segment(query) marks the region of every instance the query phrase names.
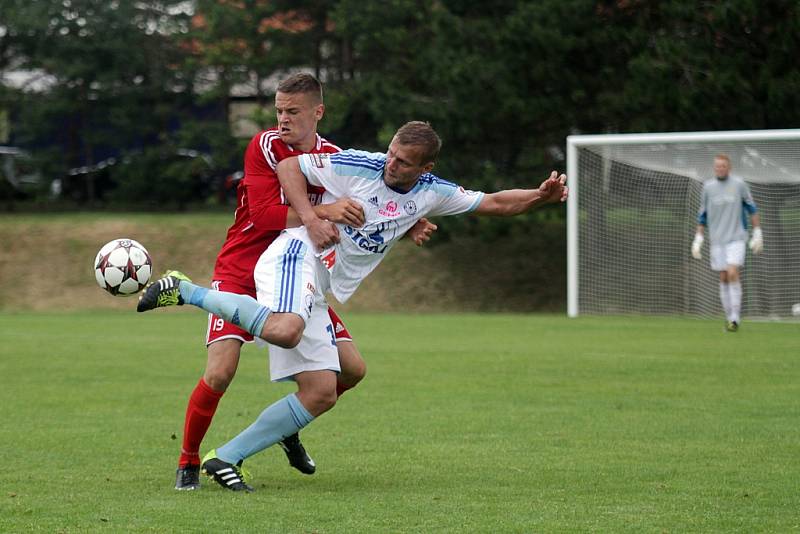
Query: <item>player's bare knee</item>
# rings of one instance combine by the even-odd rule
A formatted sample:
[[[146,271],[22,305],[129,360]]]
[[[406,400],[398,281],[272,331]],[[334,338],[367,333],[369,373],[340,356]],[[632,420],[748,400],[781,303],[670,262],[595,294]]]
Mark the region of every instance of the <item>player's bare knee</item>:
[[[211,355],[214,354],[209,350],[209,357],[204,374],[204,380],[211,388],[217,391],[223,391],[227,389],[234,377],[238,366],[238,359],[239,355],[237,346],[236,354],[229,354],[217,353],[216,357]]]
[[[235,369],[232,371],[226,368],[214,367],[216,368],[208,368],[204,374],[204,380],[209,387],[216,391],[225,391],[232,381],[235,374]]]
[[[359,381],[363,379],[366,375],[367,369],[366,363],[363,359],[361,360],[360,361],[358,379]]]
[[[271,343],[280,347],[289,349],[297,346],[302,338],[305,323],[298,315],[290,313],[272,314],[262,330],[262,337]]]
[[[270,333],[269,342],[280,347],[288,349],[295,348],[299,343],[302,337],[302,330],[298,330],[289,328],[283,328]]]
[[[349,362],[347,368],[342,368],[340,379],[341,382],[349,386],[354,386],[360,382],[366,376],[366,364],[364,360],[359,358]]]
[[[354,386],[363,379],[366,374],[366,364],[363,358],[354,343],[350,342],[341,342],[337,344],[341,371],[336,382],[350,386]]]
[[[337,395],[335,390],[326,390],[317,392],[312,399],[319,414],[323,413],[329,410],[335,406],[337,399]]]
[[[227,389],[234,377],[237,369],[240,355],[240,351],[242,343],[237,340],[221,340],[208,345],[208,357],[205,371],[203,377],[207,385],[216,391],[223,391]]]
[[[298,397],[305,408],[312,416],[317,417],[335,406],[337,399],[336,390],[332,388],[316,388],[312,390],[307,389],[298,393]]]

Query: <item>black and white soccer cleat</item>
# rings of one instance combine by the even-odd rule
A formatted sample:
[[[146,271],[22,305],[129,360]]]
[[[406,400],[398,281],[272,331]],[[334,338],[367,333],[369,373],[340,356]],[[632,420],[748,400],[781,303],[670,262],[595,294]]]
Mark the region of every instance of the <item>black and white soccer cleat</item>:
[[[279,444],[286,454],[289,461],[290,465],[302,473],[310,475],[315,473],[316,467],[315,462],[307,453],[299,439],[299,434],[296,433],[283,439]]]
[[[216,451],[212,450],[204,457],[202,465],[202,472],[216,481],[219,485],[228,490],[235,491],[253,492],[253,488],[245,482],[244,477],[240,466],[226,462],[216,457]]]

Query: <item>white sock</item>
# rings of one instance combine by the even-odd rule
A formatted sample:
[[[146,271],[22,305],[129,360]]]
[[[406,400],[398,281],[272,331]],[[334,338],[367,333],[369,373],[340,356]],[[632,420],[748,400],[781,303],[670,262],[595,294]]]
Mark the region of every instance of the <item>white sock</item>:
[[[741,281],[737,281],[728,284],[729,288],[731,311],[729,321],[740,322],[740,315],[742,295]]]
[[[726,317],[726,320],[730,321],[732,312],[731,311],[731,301],[728,283],[720,282],[719,287],[720,300]]]

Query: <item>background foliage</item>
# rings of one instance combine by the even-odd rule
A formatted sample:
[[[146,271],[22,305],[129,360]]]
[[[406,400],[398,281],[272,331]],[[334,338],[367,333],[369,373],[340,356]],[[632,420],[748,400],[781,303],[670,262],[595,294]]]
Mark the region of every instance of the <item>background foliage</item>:
[[[800,46],[800,8],[796,2],[740,0],[702,2],[627,0],[454,1],[390,0],[365,4],[355,0],[197,0],[191,1],[5,0],[0,8],[0,107],[8,118],[7,143],[27,148],[43,173],[37,191],[26,191],[29,198],[47,199],[52,180],[60,180],[63,200],[80,205],[154,204],[168,191],[176,191],[173,204],[158,202],[165,209],[218,200],[223,177],[240,168],[243,139],[233,138],[229,124],[230,102],[244,97],[261,105],[269,105],[276,79],[300,68],[316,73],[326,84],[328,113],[320,129],[340,145],[382,150],[396,127],[408,119],[430,120],[446,142],[437,172],[474,188],[491,189],[537,183],[550,168],[563,168],[563,139],[571,133],[782,128],[800,125],[800,72],[796,67],[796,51]],[[198,165],[162,164],[186,147],[203,152],[212,163],[197,187]],[[268,108],[254,116],[266,128],[274,120]],[[19,72],[37,75],[22,86],[12,81]],[[0,192],[7,204],[20,196],[6,186]],[[122,157],[138,161],[123,171]],[[115,158],[103,173],[94,170]]]

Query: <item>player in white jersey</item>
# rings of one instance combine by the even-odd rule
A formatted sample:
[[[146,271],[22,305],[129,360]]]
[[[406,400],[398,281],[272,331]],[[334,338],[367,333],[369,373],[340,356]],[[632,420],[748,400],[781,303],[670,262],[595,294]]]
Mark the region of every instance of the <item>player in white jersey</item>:
[[[452,215],[475,210],[483,199],[484,193],[469,191],[428,173],[422,174],[409,191],[387,187],[383,180],[383,170],[387,159],[385,154],[348,150],[331,158],[326,154],[308,158],[301,157],[282,169],[297,176],[299,172],[313,185],[330,188],[323,198],[337,198],[344,195],[361,204],[364,210],[365,224],[358,228],[346,225],[335,224],[340,240],[331,247],[317,254],[330,273],[324,273],[322,281],[326,290],[329,283],[331,291],[339,302],[347,301],[364,278],[375,269],[395,243],[422,217]],[[313,251],[315,245],[306,227],[302,226],[286,231],[283,240],[300,239]],[[256,272],[264,270],[257,265]]]
[[[442,216],[470,212],[480,215],[514,216],[546,203],[566,201],[566,176],[554,172],[536,189],[514,189],[488,194],[466,190],[430,174],[442,143],[430,124],[414,121],[398,129],[385,154],[348,150],[334,156],[289,158],[278,164],[278,177],[286,196],[305,226],[283,232],[266,250],[256,265],[255,274],[258,301],[244,295],[220,292],[197,286],[176,271],[154,283],[139,300],[138,312],[162,306],[189,303],[207,310],[267,341],[270,345],[270,370],[272,380],[295,380],[299,390],[266,408],[253,424],[223,446],[211,451],[204,459],[203,470],[228,489],[251,490],[242,480],[236,464],[299,430],[334,406],[336,381],[339,365],[324,293],[330,290],[339,301],[345,302],[394,245],[417,220],[427,216]],[[359,228],[331,223],[316,216],[306,194],[307,183],[326,187],[324,202],[345,196],[359,202],[364,210],[365,224]]]
[[[747,214],[751,217],[753,232],[749,245],[754,254],[760,253],[763,247],[763,240],[759,215],[747,184],[739,178],[730,175],[731,165],[729,157],[723,153],[714,158],[714,168],[715,178],[704,183],[698,215],[698,224],[691,251],[694,258],[702,259],[701,247],[704,241],[704,228],[708,226],[711,268],[719,273],[719,290],[720,298],[726,317],[726,331],[735,332],[739,329],[742,292],[739,272],[745,258],[745,243],[747,239]]]

